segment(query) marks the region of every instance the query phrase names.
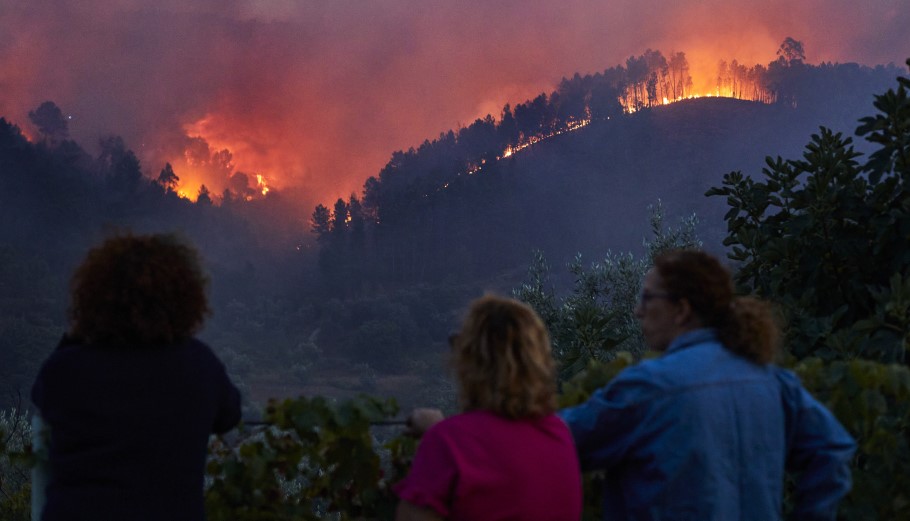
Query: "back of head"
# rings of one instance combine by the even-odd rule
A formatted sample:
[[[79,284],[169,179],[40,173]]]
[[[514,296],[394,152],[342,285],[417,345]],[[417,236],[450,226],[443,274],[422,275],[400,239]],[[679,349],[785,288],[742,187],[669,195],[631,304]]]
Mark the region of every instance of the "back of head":
[[[166,344],[188,339],[200,328],[209,310],[205,292],[207,281],[195,250],[172,235],[126,235],[112,238],[90,251],[82,265],[76,270],[72,282],[70,315],[72,336],[87,343],[111,345],[137,346]]]
[[[717,330],[721,341],[731,350],[757,363],[770,363],[776,354],[779,338],[779,331],[769,305],[753,297],[736,297],[730,273],[717,258],[700,250],[673,250],[662,254],[655,258],[654,265],[666,291],[676,299],[686,299],[703,325]]]
[[[463,410],[487,410],[508,418],[538,417],[552,413],[556,408],[555,364],[552,358],[549,337],[541,320],[530,307],[516,300],[488,295],[473,302],[461,331],[453,341],[454,362],[459,383]]]

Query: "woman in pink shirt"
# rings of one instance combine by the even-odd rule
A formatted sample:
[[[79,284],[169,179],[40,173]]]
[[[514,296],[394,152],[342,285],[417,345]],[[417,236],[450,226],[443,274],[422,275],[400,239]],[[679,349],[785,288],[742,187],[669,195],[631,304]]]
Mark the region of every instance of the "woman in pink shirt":
[[[499,521],[576,521],[580,518],[582,497],[579,464],[568,427],[556,415],[556,378],[548,335],[542,322],[531,308],[515,300],[486,295],[473,303],[460,333],[453,338],[452,347],[462,413],[444,420],[437,410],[419,409],[412,418],[415,432],[426,431],[416,453],[410,474],[394,488],[401,500],[396,515],[396,521],[442,520]]]

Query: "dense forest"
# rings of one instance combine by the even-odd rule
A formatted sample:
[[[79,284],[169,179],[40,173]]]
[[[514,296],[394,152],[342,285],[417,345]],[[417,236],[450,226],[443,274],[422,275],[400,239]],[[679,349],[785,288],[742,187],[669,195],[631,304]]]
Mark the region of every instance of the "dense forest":
[[[230,189],[216,195],[203,188],[194,203],[176,193],[180,172],[168,167],[158,172],[144,172],[135,154],[116,135],[100,138],[95,156],[68,138],[66,117],[52,101],[34,108],[26,134],[10,121],[0,120],[0,214],[7,226],[0,228],[0,401],[6,406],[25,398],[38,365],[65,329],[68,278],[88,247],[118,231],[178,231],[200,248],[211,275],[213,314],[202,335],[217,349],[248,397],[251,415],[266,398],[304,392],[343,396],[366,391],[406,397],[416,403],[444,403],[449,389],[441,362],[448,333],[457,324],[463,304],[486,289],[507,293],[521,281],[536,249],[559,266],[581,252],[589,260],[610,252],[638,251],[649,232],[649,206],[661,202],[667,223],[694,213],[702,220],[697,232],[708,247],[721,249],[723,203],[701,195],[731,169],[760,164],[767,153],[796,154],[803,139],[821,124],[849,131],[867,110],[873,94],[891,83],[900,70],[892,66],[871,68],[854,64],[805,64],[798,41],[783,44],[778,61],[748,69],[735,62],[719,64],[715,91],[730,96],[692,99],[685,55],[647,51],[601,73],[565,78],[553,92],[504,108],[497,119],[490,116],[395,154],[378,175],[367,180],[362,193],[309,212],[284,191],[256,194],[251,180],[236,174]]]
[[[293,205],[277,193],[253,201],[225,190],[216,206],[205,194],[194,203],[174,192],[174,172],[167,166],[155,180],[144,176],[136,157],[117,136],[100,139],[100,154],[94,158],[66,136],[66,121],[54,103],[46,103],[32,112],[32,118],[41,138],[31,143],[16,126],[0,117],[0,214],[6,223],[0,230],[0,368],[4,404],[27,392],[38,365],[64,331],[68,281],[71,273],[88,248],[112,233],[177,231],[203,251],[212,281],[212,296],[221,311],[228,302],[253,300],[256,294],[280,286],[268,275],[277,268],[282,274],[282,285],[292,280],[295,285],[309,269],[303,255],[290,256],[279,250],[277,244],[291,244],[300,227],[292,223],[282,230],[281,224]]]
[[[780,47],[778,60],[749,68],[735,61],[719,63],[714,98],[689,99],[692,81],[684,53],[674,53],[668,61],[659,51],[649,50],[601,73],[563,79],[555,91],[503,109],[497,121],[491,115],[405,151],[396,151],[377,176],[367,179],[362,194],[315,208],[310,223],[321,247],[319,264],[330,283],[350,294],[413,281],[466,280],[522,264],[531,249],[544,249],[563,259],[578,251],[600,255],[606,248],[629,249],[640,243],[646,219],[645,207],[660,198],[676,214],[695,212],[713,221],[720,209],[699,197],[719,174],[745,162],[758,164],[770,149],[788,154],[801,137],[823,125],[837,129],[851,129],[871,101],[871,93],[886,87],[901,71],[894,66],[871,68],[854,64],[805,64],[802,44],[789,37]],[[719,230],[707,230],[708,242],[719,242]]]

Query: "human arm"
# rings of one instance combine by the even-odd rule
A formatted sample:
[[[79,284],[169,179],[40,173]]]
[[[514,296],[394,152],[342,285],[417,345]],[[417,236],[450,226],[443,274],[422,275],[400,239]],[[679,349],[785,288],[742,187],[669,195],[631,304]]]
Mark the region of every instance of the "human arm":
[[[444,419],[444,415],[439,409],[431,408],[417,408],[412,411],[407,420],[407,433],[412,436],[419,438],[431,427]]]
[[[443,521],[444,518],[430,508],[415,505],[405,500],[401,500],[398,505],[396,512],[395,521]]]
[[[213,423],[212,432],[216,434],[222,434],[228,431],[237,425],[241,418],[241,396],[239,391],[230,379],[223,363],[213,356],[215,369],[215,384],[217,388],[217,399],[215,415]]]
[[[455,486],[459,478],[458,466],[453,455],[453,442],[445,432],[447,425],[441,424],[429,429],[420,441],[408,475],[393,487],[393,491],[401,499],[397,516],[420,515],[415,509],[425,509],[435,513],[438,517],[418,517],[413,519],[445,519],[450,514]],[[408,517],[399,517],[396,519],[411,519]],[[410,505],[402,506],[405,502]]]
[[[558,414],[568,426],[572,434],[582,470],[605,470],[620,462],[632,447],[643,428],[642,420],[645,409],[645,398],[652,387],[636,368],[625,370],[609,384],[593,393],[585,403],[561,410]]]
[[[222,397],[217,409],[212,431],[216,434],[222,434],[230,430],[238,424],[241,418],[241,397],[238,389],[228,380],[227,384],[222,393]]]
[[[796,376],[787,371],[780,374],[783,384],[787,418],[787,470],[796,475],[795,503],[791,518],[802,520],[836,520],[838,503],[851,489],[850,463],[856,447],[855,442],[830,411],[809,394],[802,386]]]

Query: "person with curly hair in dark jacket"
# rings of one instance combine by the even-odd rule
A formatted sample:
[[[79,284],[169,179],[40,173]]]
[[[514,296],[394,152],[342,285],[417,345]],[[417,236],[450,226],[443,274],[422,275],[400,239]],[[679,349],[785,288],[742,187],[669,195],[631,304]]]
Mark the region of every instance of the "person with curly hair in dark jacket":
[[[171,235],[128,235],[111,238],[90,252],[73,277],[70,312],[71,328],[43,365],[32,389],[32,399],[49,431],[49,473],[42,519],[50,521],[61,519],[204,520],[203,481],[209,434],[227,432],[240,421],[240,394],[227,375],[225,368],[209,347],[194,338],[209,311],[206,295],[207,280],[194,249]]]

